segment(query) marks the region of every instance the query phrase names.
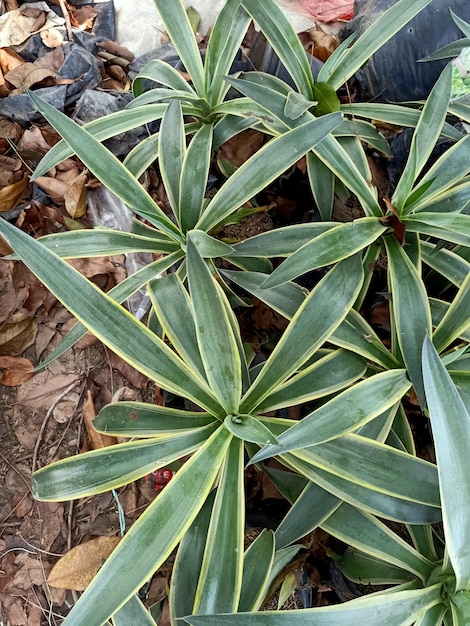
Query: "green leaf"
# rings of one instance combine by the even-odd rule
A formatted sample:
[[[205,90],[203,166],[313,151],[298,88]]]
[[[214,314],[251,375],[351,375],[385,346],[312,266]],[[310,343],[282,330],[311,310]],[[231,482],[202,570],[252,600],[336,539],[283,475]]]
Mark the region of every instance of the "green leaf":
[[[284,110],[284,115],[290,119],[294,120],[300,117],[308,110],[318,103],[317,101],[312,101],[305,98],[305,96],[294,91],[290,91],[287,95],[287,98]],[[326,113],[335,112],[332,110],[330,111],[326,111]]]
[[[329,338],[330,342],[336,345],[352,351],[386,368],[392,369],[400,366],[399,363],[395,357],[389,352],[372,328],[360,314],[352,308],[345,319]]]
[[[442,503],[443,520],[447,551],[456,577],[456,590],[468,589],[470,582],[470,546],[467,521],[470,514],[470,476],[468,460],[468,451],[470,443],[470,416],[461,399],[450,376],[441,361],[429,338],[426,338],[423,345],[423,371],[426,396],[430,416],[438,468]]]
[[[288,256],[296,251],[300,247],[333,228],[337,227],[337,222],[312,222],[312,223],[292,225],[271,230],[233,244],[234,253],[234,257],[239,255],[259,257]]]
[[[347,223],[341,224],[316,237],[310,242],[305,244],[295,252],[278,267],[264,283],[263,288],[272,288],[286,282],[315,269],[338,262],[362,250],[384,233],[387,229],[376,217],[365,217]]]
[[[388,626],[410,626],[424,611],[440,602],[440,584],[427,588],[369,595],[343,604],[309,609],[281,611],[267,611],[249,614],[245,613],[226,615],[196,616],[185,617],[186,622],[194,626],[287,626],[306,626],[311,623],[317,626],[351,626],[351,624],[378,624],[377,619]]]
[[[409,388],[410,384],[406,377],[404,370],[394,370],[377,374],[357,384],[338,395],[305,417],[299,422],[278,437],[278,445],[269,445],[265,447],[251,459],[250,463],[255,463],[270,457],[307,446],[313,446],[340,436],[357,428],[373,419],[400,399]],[[262,377],[266,364],[257,380]]]
[[[394,237],[384,239],[388,257],[388,277],[390,289],[392,295],[391,310],[400,349],[402,354],[411,380],[421,405],[424,406],[424,395],[421,360],[421,348],[425,335],[431,333],[431,314],[426,292],[423,282],[417,270],[403,249]]]
[[[75,605],[65,620],[71,624],[102,624],[122,606],[162,564],[179,542],[201,508],[211,489],[226,455],[231,436],[224,428],[219,428],[193,456],[183,464],[172,480],[150,505],[133,525],[101,568],[92,582]],[[129,567],[129,563],[138,563],[139,567]],[[175,502],[178,508],[178,515],[175,516]]]
[[[341,555],[333,555],[332,557],[335,563],[347,578],[358,584],[367,585],[386,585],[403,583],[414,579],[413,575],[402,568],[385,562],[382,560],[364,553],[359,550],[349,548]]]
[[[250,413],[271,393],[302,365],[323,343],[334,331],[344,318],[352,305],[362,284],[363,271],[359,256],[355,256],[336,265],[316,286],[297,311],[254,383],[243,399],[240,410],[245,413]]]
[[[141,125],[146,124],[161,118],[166,110],[167,104],[158,104],[140,108],[137,110],[124,110],[113,113],[87,123],[83,126],[95,139],[101,142],[109,138],[137,127]],[[37,166],[34,172],[34,179],[42,176],[62,161],[74,155],[74,151],[63,139],[56,144],[46,153]]]
[[[243,0],[242,4],[256,22],[283,64],[287,69],[298,89],[307,99],[314,100],[312,71],[304,49],[296,33],[278,6],[271,0],[260,2],[256,0]]]
[[[352,384],[364,374],[366,367],[364,360],[354,353],[338,350],[327,355],[299,372],[287,380],[287,382],[277,387],[275,392],[271,394],[257,407],[257,411],[261,413],[285,407],[293,406],[313,400],[336,392]]]
[[[179,208],[178,213],[180,220],[182,231],[186,232],[195,226],[202,212],[208,177],[212,153],[211,149],[213,128],[213,124],[205,124],[198,131],[192,139],[188,147],[182,166],[181,179],[179,195]]]
[[[209,235],[203,231],[197,230],[193,230],[190,234],[191,241],[194,244],[202,258],[210,258],[231,256],[234,250],[233,247],[226,243]]]
[[[177,619],[192,613],[206,541],[214,500],[216,494],[215,489],[209,496],[193,522],[184,535],[177,553],[172,572],[169,600],[170,611],[172,622],[178,624]]]
[[[334,198],[335,178],[333,173],[322,160],[312,152],[308,152],[306,157],[307,165],[307,171],[310,185],[313,196],[322,220],[325,221],[331,220]]]
[[[220,407],[203,381],[195,375],[167,345],[137,320],[73,268],[36,241],[4,220],[0,220],[0,230],[11,246],[29,268],[65,306],[107,346],[159,385],[179,395],[184,394],[198,404],[217,415],[220,411]]]
[[[470,272],[470,263],[454,252],[444,248],[438,249],[437,245],[425,241],[421,241],[421,252],[423,261],[433,269],[441,274],[459,288]]]
[[[322,469],[363,487],[409,501],[440,508],[437,469],[435,465],[389,446],[355,434],[349,434],[315,446],[310,446],[305,450],[297,450],[295,456],[317,466]]]
[[[288,453],[280,457],[282,461],[339,499],[361,510],[383,518],[402,523],[417,524],[427,524],[440,522],[442,518],[440,509],[433,506],[410,501],[363,487],[362,485],[321,469],[308,461],[308,452],[301,458],[295,453]]]
[[[332,133],[337,137],[353,137],[358,141],[367,143],[370,147],[374,148],[386,156],[392,157],[390,146],[388,142],[383,135],[379,133],[373,124],[359,119],[352,119],[354,120],[345,119],[341,125]],[[367,157],[363,150],[361,158],[367,161]]]
[[[238,612],[249,611],[255,611],[259,609],[263,601],[266,594],[269,578],[274,559],[274,533],[264,528],[244,553],[242,586],[238,608]]]
[[[389,9],[381,14],[379,18],[347,49],[346,53],[339,51],[342,56],[340,63],[335,62],[337,53],[332,54],[323,66],[320,80],[327,82],[337,90],[358,71],[372,56],[382,46],[409,21],[425,7],[430,4],[431,0],[414,0],[413,4],[406,0],[400,0]]]
[[[174,252],[179,249],[179,245],[173,240],[161,233],[156,233],[160,238],[144,237],[134,234],[103,228],[76,230],[39,237],[38,241],[61,258],[86,258],[148,251],[150,252],[168,254]]]
[[[209,103],[213,106],[221,101],[229,87],[223,78],[230,70],[244,38],[250,22],[250,17],[240,4],[240,0],[228,0],[222,8],[211,31],[205,58],[206,90]]]
[[[150,223],[160,228],[174,239],[178,240],[180,236],[176,227],[139,183],[128,171],[119,160],[86,130],[51,105],[40,98],[33,92],[29,92],[29,96],[38,110],[66,141],[87,168],[106,186],[117,196],[138,214],[148,219]]]
[[[267,275],[257,272],[225,270],[219,272],[235,284],[241,287],[267,304],[276,311],[288,319],[292,317],[305,299],[307,294],[300,286],[294,283],[286,283],[275,288],[271,289],[261,289],[260,286],[266,279]]]
[[[318,105],[315,110],[315,115],[319,116],[334,112],[340,111],[340,101],[336,93],[336,90],[328,82],[318,82],[313,85],[313,92],[314,98],[318,101]]]
[[[97,431],[109,435],[127,437],[151,437],[164,434],[173,434],[177,431],[190,430],[206,426],[214,422],[214,417],[204,412],[193,412],[140,402],[128,401],[106,404],[93,421],[93,426]]]
[[[315,483],[309,482],[279,525],[275,533],[276,547],[278,549],[290,544],[300,539],[308,534],[316,528],[332,514],[337,507],[341,504],[340,500]]]
[[[312,121],[281,136],[270,141],[244,163],[230,178],[222,187],[207,206],[197,225],[198,229],[208,231],[254,196],[282,173],[291,167],[294,163],[332,131],[341,121],[341,116],[338,112]]]
[[[440,626],[443,624],[447,624],[446,617],[448,613],[448,607],[444,603],[440,603],[436,605],[431,607],[424,612],[415,623],[416,626]]]
[[[228,316],[224,302],[225,296],[222,290],[215,281],[209,269],[192,242],[190,233],[188,241],[187,259],[188,267],[188,279],[195,323],[197,340],[206,375],[210,385],[227,414],[233,414],[238,413],[242,389],[241,362],[233,327]]]
[[[141,95],[143,91],[143,87],[145,79],[167,86],[169,89],[177,91],[185,91],[190,95],[198,96],[189,83],[175,68],[165,61],[158,59],[154,59],[144,66],[134,80],[132,86],[134,97]]]
[[[163,117],[160,128],[158,150],[158,155],[160,170],[169,202],[178,220],[181,226],[181,221],[180,182],[182,174],[183,163],[186,155],[186,149],[183,118],[180,103],[176,100],[170,102]]]
[[[205,549],[193,610],[200,614],[210,614],[216,612],[232,612],[237,610],[242,584],[244,528],[245,519],[244,500],[244,449],[242,441],[236,438],[231,440],[222,469],[209,527]]]
[[[151,281],[148,287],[154,309],[165,334],[181,357],[195,372],[197,376],[201,377],[206,380],[205,371],[196,336],[196,327],[189,296],[182,282],[177,275],[173,273],[161,278]]]
[[[460,182],[470,171],[470,164],[468,160],[469,146],[470,136],[467,135],[450,148],[446,150],[442,156],[436,161],[419,182],[419,186],[427,184],[425,192],[414,202],[410,203],[408,198],[406,205],[405,213],[408,213],[426,209],[430,202],[435,198],[448,190],[454,185]]]
[[[112,616],[114,626],[134,626],[135,624],[139,624],[139,626],[158,626],[137,595],[134,595],[129,599],[119,611]]]
[[[441,321],[433,334],[432,339],[437,351],[441,352],[450,346],[450,344],[468,330],[470,326],[470,272],[466,278]]]
[[[391,202],[397,210],[399,216],[403,214],[405,204],[415,182],[428,160],[438,140],[446,117],[451,88],[451,65],[445,68],[436,82],[423,108],[420,119],[413,135],[408,158],[405,168],[392,197]]]
[[[375,122],[381,122],[398,126],[415,127],[419,121],[421,113],[419,110],[405,106],[396,104],[378,103],[349,103],[341,105],[341,111],[355,118],[357,116],[373,120]],[[463,134],[446,122],[443,127],[442,132],[444,136],[457,141],[462,138]]]
[[[416,232],[442,239],[469,247],[470,245],[470,215],[457,213],[448,213],[420,212],[414,215],[409,215],[403,220],[409,232]]]
[[[204,71],[200,53],[186,10],[181,0],[175,0],[170,3],[166,0],[154,0],[155,3],[166,30],[183,64],[190,76],[195,89],[199,96],[204,96],[206,90]]]
[[[134,293],[140,289],[150,280],[154,278],[180,260],[184,253],[180,250],[169,255],[142,268],[122,281],[108,292],[108,296],[117,302],[121,303]],[[35,369],[36,372],[43,369],[73,346],[79,339],[85,335],[88,329],[78,321],[75,325],[54,350]]]
[[[426,579],[433,567],[432,563],[424,557],[384,524],[371,515],[344,503],[321,525],[323,529],[347,544],[369,555],[406,570],[416,575],[422,579]]]
[[[262,445],[269,443],[276,443],[277,439],[266,426],[255,417],[247,414],[228,415],[224,421],[225,427],[236,437],[242,440]]]
[[[216,428],[216,423],[200,428],[196,428],[187,433],[164,436],[141,441],[128,442],[95,450],[59,461],[43,468],[34,473],[32,481],[32,488],[35,498],[44,501],[56,501],[78,498],[115,489],[134,481],[194,451],[209,438]]]

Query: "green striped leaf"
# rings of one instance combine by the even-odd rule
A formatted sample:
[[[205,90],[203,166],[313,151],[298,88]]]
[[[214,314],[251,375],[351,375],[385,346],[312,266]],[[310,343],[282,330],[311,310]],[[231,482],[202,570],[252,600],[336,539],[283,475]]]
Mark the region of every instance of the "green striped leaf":
[[[199,580],[194,603],[193,611],[202,614],[237,611],[242,583],[245,512],[244,507],[244,449],[242,440],[234,438],[230,443],[222,469],[209,527]]]
[[[377,239],[377,238],[388,229],[376,217],[368,217],[358,219],[352,222],[341,224],[316,237],[310,242],[305,244],[295,252],[278,267],[264,283],[263,288],[271,288],[286,282],[315,269],[338,262],[362,250]]]
[[[229,319],[224,301],[225,296],[192,241],[190,232],[188,241],[187,252],[188,277],[198,346],[208,381],[220,403],[224,408],[227,414],[238,414],[242,388],[241,361],[234,329]]]
[[[263,601],[267,591],[269,578],[274,560],[274,533],[264,528],[244,553],[242,586],[238,608],[238,612],[249,611],[255,611],[259,609]]]
[[[123,401],[105,405],[93,421],[93,426],[97,431],[109,435],[127,437],[152,437],[165,434],[174,434],[178,431],[190,430],[206,426],[214,422],[214,417],[205,412],[193,412],[140,402],[130,401]]]
[[[192,27],[185,8],[181,0],[175,0],[170,3],[166,0],[154,0],[158,11],[163,22],[166,30],[183,64],[190,76],[196,92],[202,97],[205,93],[206,86],[203,66],[200,53]]]
[[[0,220],[0,230],[18,255],[28,267],[43,283],[73,314],[107,346],[145,375],[154,380],[161,386],[179,395],[184,391],[185,395],[204,408],[217,415],[220,411],[220,406],[202,380],[158,337],[73,268],[39,243],[4,220]]]
[[[249,200],[290,167],[300,158],[326,137],[342,120],[341,114],[334,113],[312,121],[281,136],[270,141],[244,163],[228,180],[209,203],[196,226],[199,229],[207,232]]]
[[[392,295],[391,310],[399,346],[416,393],[422,406],[424,406],[424,392],[422,376],[421,353],[421,347],[426,334],[431,334],[431,313],[424,284],[417,270],[396,238],[384,238],[388,257],[388,277],[390,289]]]
[[[344,318],[352,305],[362,284],[363,270],[359,255],[338,264],[320,281],[297,311],[283,335],[265,364],[261,372],[244,398],[241,405],[241,412],[250,413],[271,393],[310,358],[323,343],[335,330]]]
[[[428,336],[424,342],[422,351],[424,383],[435,447],[439,476],[446,547],[456,578],[456,590],[468,589],[470,582],[470,545],[467,520],[470,514],[470,474],[468,460],[468,451],[470,443],[469,428],[470,416],[457,391],[456,387],[432,344]]]
[[[139,183],[128,171],[120,161],[85,129],[30,91],[29,95],[38,110],[66,141],[87,168],[108,188],[139,215],[144,217],[176,240],[181,239],[176,227]]]
[[[180,103],[176,100],[170,102],[164,115],[160,126],[158,150],[158,155],[160,170],[166,193],[167,193],[169,202],[178,221],[181,225],[180,185],[183,163],[186,153],[186,148],[184,128],[184,123]]]
[[[172,480],[131,527],[118,546],[100,569],[93,581],[80,598],[66,619],[71,624],[101,624],[116,612],[152,575],[171,553],[191,524],[207,498],[226,455],[231,436],[224,428],[219,428],[193,456],[183,464]],[[129,563],[138,563],[140,567],[129,567]],[[175,515],[175,502],[178,503],[178,515]]]
[[[372,624],[385,623],[389,626],[409,626],[414,623],[419,616],[427,610],[440,602],[441,585],[435,585],[425,589],[396,591],[392,593],[385,593],[369,595],[343,604],[310,609],[279,611],[267,611],[249,614],[245,613],[227,615],[193,616],[187,617],[186,621],[193,626],[287,626],[306,626],[313,623],[317,626],[351,626],[351,624]]]
[[[377,374],[359,383],[337,395],[328,402],[305,417],[278,437],[278,445],[267,445],[251,459],[250,463],[256,463],[267,458],[293,450],[319,444],[335,438],[354,430],[376,417],[397,402],[406,392],[411,387],[404,370],[393,370]],[[257,380],[263,375],[266,364],[263,369]]]
[[[68,499],[75,499],[115,489],[139,479],[155,470],[165,466],[178,459],[193,452],[213,434],[217,426],[215,422],[201,428],[196,428],[187,433],[163,436],[142,441],[127,442],[92,451],[56,462],[35,472],[32,482],[34,497],[43,501],[58,501]]]

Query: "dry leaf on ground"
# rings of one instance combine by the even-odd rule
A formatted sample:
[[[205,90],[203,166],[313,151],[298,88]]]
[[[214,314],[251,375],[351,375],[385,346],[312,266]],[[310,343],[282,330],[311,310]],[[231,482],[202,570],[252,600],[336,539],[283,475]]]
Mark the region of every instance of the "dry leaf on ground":
[[[0,384],[7,386],[17,386],[21,385],[28,380],[33,377],[34,369],[32,364],[29,360],[20,357],[4,356],[0,356]]]
[[[120,541],[120,537],[113,537],[101,536],[75,547],[61,558],[54,566],[50,573],[47,581],[50,586],[66,589],[70,589],[83,592],[92,580],[104,560],[108,558]]]

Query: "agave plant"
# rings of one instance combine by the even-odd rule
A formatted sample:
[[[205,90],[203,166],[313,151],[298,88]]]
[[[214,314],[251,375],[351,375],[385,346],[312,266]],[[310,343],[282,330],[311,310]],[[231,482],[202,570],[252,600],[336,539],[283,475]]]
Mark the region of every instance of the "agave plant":
[[[415,525],[433,523],[441,519],[438,478],[435,466],[410,453],[383,443],[393,424],[400,422],[399,407],[401,398],[411,388],[405,369],[398,367],[377,373],[367,368],[359,344],[357,350],[320,350],[344,322],[363,286],[362,259],[357,255],[335,265],[306,298],[303,290],[288,289],[300,303],[288,327],[270,357],[261,365],[250,369],[231,307],[222,289],[197,247],[199,232],[188,232],[187,257],[188,289],[175,273],[148,284],[157,316],[171,347],[46,247],[2,221],[0,230],[17,254],[80,321],[113,350],[162,387],[189,400],[200,408],[195,411],[124,402],[105,406],[94,422],[99,431],[134,438],[128,442],[61,461],[33,474],[34,496],[48,501],[77,498],[122,486],[183,457],[190,457],[125,536],[67,618],[70,623],[103,624],[122,607],[134,594],[180,542],[183,550],[193,549],[186,532],[196,533],[199,556],[189,573],[180,573],[174,580],[186,581],[171,601],[174,621],[188,614],[231,613],[260,607],[275,549],[274,541],[264,548],[266,560],[258,588],[249,584],[253,552],[243,554],[244,512],[243,472],[246,454],[255,463],[272,450],[282,448],[281,461],[319,493],[318,515],[326,518],[343,503],[361,515],[391,519]],[[332,397],[297,424],[283,418],[263,417],[264,412],[325,397]],[[207,531],[194,521],[204,506]],[[303,430],[302,450],[298,449],[297,429]]]
[[[452,367],[463,368],[459,376],[467,378],[467,390],[457,386],[428,336],[423,343],[422,355],[426,396],[436,451],[443,516],[443,530],[429,525],[406,525],[412,545],[403,539],[404,533],[398,534],[370,515],[343,502],[319,524],[327,532],[350,545],[343,554],[333,554],[336,563],[349,578],[357,583],[390,586],[384,591],[379,591],[341,605],[300,611],[270,612],[187,617],[186,621],[194,626],[210,624],[254,624],[261,626],[314,623],[319,625],[342,624],[387,624],[402,626],[409,624],[441,626],[466,624],[470,611],[470,565],[468,547],[468,520],[470,501],[467,451],[469,443],[468,352],[460,352]],[[305,498],[303,493],[276,532],[276,546],[281,545],[292,536],[294,511],[306,513]],[[310,498],[310,506],[314,506],[315,500]]]

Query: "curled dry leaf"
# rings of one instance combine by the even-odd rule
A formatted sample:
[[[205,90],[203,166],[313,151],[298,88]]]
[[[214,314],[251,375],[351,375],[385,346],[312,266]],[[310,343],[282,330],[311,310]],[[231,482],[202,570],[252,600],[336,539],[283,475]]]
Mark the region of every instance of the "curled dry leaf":
[[[79,591],[85,590],[88,585],[92,580],[104,560],[108,558],[120,541],[120,537],[112,537],[102,536],[91,540],[74,548],[63,556],[53,567],[48,577],[47,583],[54,587]]]
[[[318,24],[314,30],[308,31],[309,38],[313,45],[312,54],[324,63],[339,45],[339,42],[337,38],[325,32]]]
[[[91,445],[93,449],[100,449],[117,443],[117,438],[99,433],[93,426],[93,421],[96,416],[96,413],[91,392],[88,390],[86,399],[83,408],[83,418]]]
[[[23,177],[17,182],[15,182],[6,186],[2,189],[0,189],[0,211],[8,211],[16,207],[23,195],[28,185],[28,174],[24,173]]]
[[[12,356],[18,356],[34,343],[38,330],[37,321],[32,317],[27,317],[15,322],[5,324],[0,327],[0,354]]]
[[[19,357],[5,356],[0,356],[0,384],[7,386],[19,386],[31,378],[34,373],[34,369],[32,363],[27,359]]]
[[[55,48],[60,46],[63,44],[64,38],[58,29],[53,27],[46,30],[40,32],[40,36],[42,41],[44,45],[50,48]]]
[[[46,176],[42,176],[37,178],[35,182],[43,191],[45,191],[54,202],[63,203],[65,195],[67,191],[68,187],[67,183],[56,178]]]
[[[5,74],[8,72],[25,63],[24,59],[14,51],[8,48],[0,48],[0,68],[3,74]]]
[[[82,217],[85,214],[87,206],[87,190],[86,186],[88,171],[84,170],[75,178],[66,191],[64,199],[65,201],[65,207],[70,216],[75,219]]]

